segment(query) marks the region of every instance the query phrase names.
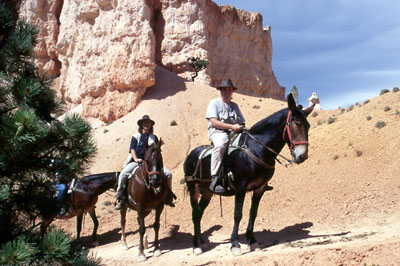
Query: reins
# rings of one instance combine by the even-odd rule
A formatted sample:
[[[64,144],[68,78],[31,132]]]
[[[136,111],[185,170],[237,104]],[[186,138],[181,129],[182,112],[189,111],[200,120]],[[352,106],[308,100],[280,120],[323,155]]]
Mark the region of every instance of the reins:
[[[150,189],[150,185],[147,180],[145,176],[145,174],[148,174],[147,167],[145,165],[145,160],[143,163],[139,163],[139,169],[143,177],[143,179],[140,178],[138,174],[135,174],[134,177],[137,182],[142,185],[146,186],[147,189]],[[135,171],[132,171],[130,174],[131,177]],[[143,171],[143,168],[145,168],[145,171]],[[130,178],[129,176],[128,179]]]
[[[274,154],[281,157],[282,158],[288,162],[288,164],[283,164],[279,159],[275,158],[275,159],[278,163],[287,167],[287,166],[292,164],[292,161],[284,156],[280,154],[271,148],[267,146],[251,134],[249,133],[248,129],[243,129],[243,133],[247,135],[257,143],[261,145],[268,150]],[[259,161],[262,162],[261,160],[252,153],[246,148],[244,151],[254,160],[257,162]],[[271,168],[271,167],[272,166],[268,167]],[[273,165],[272,168],[274,168]],[[245,151],[247,150],[248,152]],[[264,161],[263,163],[265,164]]]
[[[285,141],[285,139],[286,131],[288,136],[290,144],[290,151],[292,152],[295,145],[303,144],[307,144],[307,146],[309,142],[307,140],[301,141],[294,141],[292,140],[292,136],[290,128],[290,123],[292,118],[291,114],[292,114],[290,110],[289,110],[286,121],[285,126],[282,137],[283,141]],[[244,128],[243,133],[250,137],[253,140],[257,143],[261,145],[268,150],[274,154],[281,157],[289,163],[284,164],[277,158],[274,159],[280,164],[286,167],[292,164],[292,160],[291,160],[280,154],[271,148],[267,146],[251,134],[250,134],[248,129]],[[269,165],[262,161],[249,150],[248,150],[246,146],[240,148],[247,153],[247,155],[251,158],[257,163],[265,168],[270,169],[274,168],[274,166]]]
[[[151,175],[161,175],[160,171],[151,171],[149,172],[147,168],[147,164],[146,161],[143,161],[143,163],[139,165],[139,170],[141,171],[142,175],[143,178],[141,179],[136,173],[135,178],[135,180],[140,184],[145,185],[148,190],[152,187],[151,186],[147,177],[148,177]],[[145,170],[142,169],[144,168]],[[132,176],[132,173],[131,174]]]

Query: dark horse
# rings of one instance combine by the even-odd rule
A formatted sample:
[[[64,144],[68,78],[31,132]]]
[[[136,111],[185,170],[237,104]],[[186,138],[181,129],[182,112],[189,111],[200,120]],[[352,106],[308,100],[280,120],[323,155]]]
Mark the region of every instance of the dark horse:
[[[312,110],[313,106],[305,110],[298,108],[291,94],[287,96],[288,108],[281,110],[258,122],[248,131],[244,131],[239,140],[239,147],[225,158],[225,166],[233,175],[229,183],[230,190],[224,195],[235,195],[234,226],[231,237],[231,251],[234,256],[242,254],[238,238],[238,230],[241,219],[244,199],[247,191],[253,191],[249,222],[245,236],[248,245],[256,247],[258,244],[253,234],[254,224],[257,214],[260,201],[265,191],[273,189],[267,185],[274,173],[275,163],[276,158],[287,142],[292,155],[292,162],[300,164],[308,158],[308,131],[310,126],[306,118]],[[199,146],[190,152],[184,163],[185,180],[190,194],[190,200],[192,208],[192,218],[194,225],[193,252],[198,255],[202,253],[201,245],[204,241],[201,236],[201,229],[200,225],[202,216],[212,197],[213,193],[208,188],[211,181],[210,172],[210,155],[203,159],[198,170],[196,168],[200,155],[206,146]],[[203,174],[197,176],[198,171]]]
[[[163,162],[161,152],[162,139],[158,143],[147,146],[143,164],[140,165],[133,178],[129,179],[127,190],[129,200],[125,207],[121,209],[122,244],[125,249],[127,248],[125,233],[126,216],[127,208],[137,211],[138,217],[140,239],[138,261],[144,261],[147,259],[143,252],[145,246],[144,242],[145,230],[145,226],[144,219],[154,208],[155,212],[155,217],[154,228],[155,232],[154,249],[154,256],[158,256],[162,254],[160,253],[158,235],[160,224],[160,217],[164,207],[167,198],[168,188],[168,183],[167,178],[163,173]]]
[[[94,228],[92,234],[93,244],[98,246],[97,239],[97,234],[98,222],[95,211],[95,205],[97,202],[99,195],[110,189],[115,187],[117,178],[120,172],[111,172],[109,173],[104,173],[86,176],[80,179],[76,179],[76,184],[71,188],[69,184],[69,188],[73,190],[71,194],[71,206],[72,208],[68,214],[58,218],[56,211],[43,215],[43,220],[41,226],[41,231],[42,235],[45,233],[49,225],[56,219],[68,219],[77,216],[77,241],[80,241],[80,234],[82,226],[82,220],[84,213],[88,212],[94,223]]]

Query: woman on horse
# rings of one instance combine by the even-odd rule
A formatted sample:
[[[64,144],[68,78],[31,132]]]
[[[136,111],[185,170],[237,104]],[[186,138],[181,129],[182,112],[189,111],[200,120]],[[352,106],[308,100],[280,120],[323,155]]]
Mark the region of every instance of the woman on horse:
[[[144,115],[142,118],[137,121],[138,128],[138,132],[132,136],[129,151],[129,156],[127,160],[124,165],[124,168],[120,174],[118,178],[118,186],[116,194],[117,203],[114,209],[119,210],[125,205],[127,198],[125,191],[125,186],[127,182],[128,177],[137,166],[142,163],[145,155],[147,145],[145,145],[146,141],[148,145],[159,142],[157,136],[153,134],[153,127],[155,123],[148,115]],[[173,199],[177,198],[171,190],[172,174],[165,166],[163,169],[164,175],[168,178],[168,182],[169,190],[166,204],[169,206],[174,207]]]
[[[245,120],[237,104],[231,101],[233,91],[237,89],[230,79],[223,79],[221,85],[216,89],[220,90],[221,96],[222,97],[213,99],[210,102],[207,109],[206,118],[208,121],[208,132],[209,140],[213,143],[214,147],[211,153],[211,169],[212,181],[209,188],[216,193],[221,193],[225,192],[225,188],[220,184],[219,175],[218,175],[222,160],[229,141],[229,132],[233,131],[237,132],[241,130],[245,122]]]

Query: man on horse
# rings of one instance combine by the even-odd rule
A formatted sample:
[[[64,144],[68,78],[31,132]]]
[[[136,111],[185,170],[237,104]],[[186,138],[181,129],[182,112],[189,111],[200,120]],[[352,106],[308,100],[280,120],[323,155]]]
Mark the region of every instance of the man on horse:
[[[221,182],[219,172],[224,155],[229,142],[229,132],[233,131],[237,132],[241,130],[245,122],[245,120],[237,104],[231,101],[233,91],[237,89],[230,79],[223,79],[221,85],[216,89],[220,90],[221,96],[222,97],[213,99],[210,102],[207,109],[206,118],[208,121],[208,132],[209,140],[213,143],[214,147],[211,153],[211,169],[212,181],[209,187],[214,193],[225,193],[225,188],[220,184]]]
[[[153,134],[153,127],[155,123],[148,115],[144,115],[142,118],[137,121],[138,128],[138,132],[132,136],[129,150],[129,154],[128,158],[124,164],[124,168],[120,174],[118,178],[118,186],[116,194],[117,203],[114,209],[119,210],[126,204],[127,198],[125,187],[129,176],[134,170],[137,167],[142,163],[146,152],[146,147],[154,143],[158,143],[158,139],[156,135]],[[164,174],[168,179],[168,195],[167,199],[166,204],[171,207],[175,207],[173,201],[176,197],[171,189],[172,174],[165,166],[163,169]]]

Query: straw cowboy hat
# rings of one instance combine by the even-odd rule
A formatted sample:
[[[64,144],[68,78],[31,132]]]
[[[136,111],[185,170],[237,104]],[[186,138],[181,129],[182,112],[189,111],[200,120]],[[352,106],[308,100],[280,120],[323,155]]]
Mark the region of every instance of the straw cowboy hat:
[[[232,79],[225,79],[221,81],[221,85],[216,88],[219,90],[221,90],[219,89],[230,87],[234,89],[232,90],[237,90],[236,86],[235,88],[234,86],[231,80]]]
[[[152,126],[156,123],[152,120],[150,118],[148,115],[144,115],[142,118],[137,121],[137,123],[140,127],[141,125],[144,121],[148,120],[150,121]]]

